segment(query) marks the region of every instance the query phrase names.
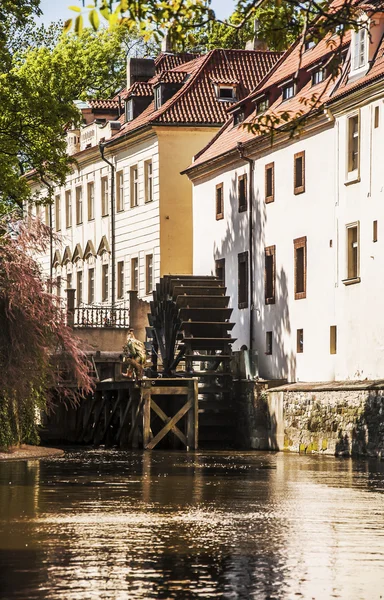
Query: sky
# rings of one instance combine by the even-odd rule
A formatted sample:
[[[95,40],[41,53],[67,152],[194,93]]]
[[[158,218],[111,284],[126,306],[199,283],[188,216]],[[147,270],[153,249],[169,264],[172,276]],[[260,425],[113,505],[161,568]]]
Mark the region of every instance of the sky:
[[[80,0],[41,0],[40,6],[43,12],[43,17],[38,20],[45,24],[48,24],[52,21],[62,20],[64,21],[69,18],[75,16],[74,12],[68,9],[68,6],[73,5],[83,6]],[[217,17],[222,18],[222,19],[228,17],[234,9],[235,0],[212,0],[211,6],[216,13]]]

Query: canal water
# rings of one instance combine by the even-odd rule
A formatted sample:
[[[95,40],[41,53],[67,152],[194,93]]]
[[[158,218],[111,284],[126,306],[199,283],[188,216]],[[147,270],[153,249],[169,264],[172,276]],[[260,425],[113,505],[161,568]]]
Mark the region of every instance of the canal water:
[[[119,599],[135,600],[216,598],[231,599],[316,599],[378,600],[384,597],[384,462],[253,452],[188,453],[167,452],[138,453],[104,450],[68,451],[63,458],[0,463],[0,599],[66,600]]]

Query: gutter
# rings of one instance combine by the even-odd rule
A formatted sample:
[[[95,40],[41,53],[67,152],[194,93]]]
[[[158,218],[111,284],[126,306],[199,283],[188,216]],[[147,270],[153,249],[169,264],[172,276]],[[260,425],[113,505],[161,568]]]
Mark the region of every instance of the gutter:
[[[111,170],[111,192],[110,199],[111,221],[111,259],[112,263],[111,276],[111,284],[112,288],[111,299],[112,311],[114,311],[115,305],[115,272],[116,268],[115,263],[115,198],[115,167],[112,162],[111,162],[104,157],[105,144],[100,143],[99,148],[102,160],[110,166]]]
[[[249,343],[249,348],[250,354],[253,350],[253,340],[254,318],[254,285],[253,262],[253,190],[254,160],[246,156],[243,142],[237,142],[237,150],[240,158],[249,163],[249,242],[249,277],[250,299],[250,320]]]

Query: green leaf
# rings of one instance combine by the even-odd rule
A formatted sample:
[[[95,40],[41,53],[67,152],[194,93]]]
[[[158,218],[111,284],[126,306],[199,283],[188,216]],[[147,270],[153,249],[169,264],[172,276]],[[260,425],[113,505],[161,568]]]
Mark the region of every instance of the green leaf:
[[[68,33],[70,30],[72,26],[72,19],[67,19],[64,24],[63,31],[64,33]]]
[[[69,9],[79,13],[81,13],[81,8],[77,6],[72,6],[74,5],[68,7]]]
[[[82,15],[80,15],[76,18],[75,23],[75,30],[76,34],[80,34],[83,28],[83,19]]]
[[[89,20],[94,30],[97,31],[99,27],[100,23],[100,20],[99,15],[97,10],[93,9],[89,14]]]

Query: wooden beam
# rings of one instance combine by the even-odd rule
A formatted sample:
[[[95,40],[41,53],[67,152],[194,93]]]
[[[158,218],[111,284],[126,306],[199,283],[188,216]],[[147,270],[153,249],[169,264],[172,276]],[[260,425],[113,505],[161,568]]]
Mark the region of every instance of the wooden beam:
[[[165,426],[150,442],[146,444],[145,442],[147,438],[144,437],[144,449],[152,450],[165,436],[174,426],[188,411],[192,405],[192,401],[189,399],[186,403],[169,421]]]
[[[151,395],[188,395],[188,387],[186,386],[155,386],[151,388]]]
[[[154,412],[167,424],[170,420],[170,419],[158,405],[152,398],[151,400],[151,407]],[[180,439],[180,440],[186,447],[187,445],[187,439],[185,436],[176,425],[170,430]]]

